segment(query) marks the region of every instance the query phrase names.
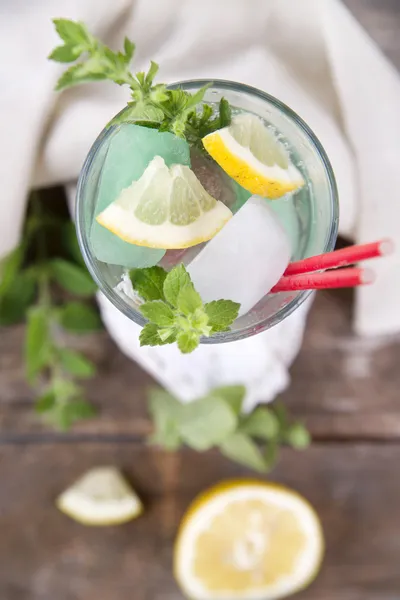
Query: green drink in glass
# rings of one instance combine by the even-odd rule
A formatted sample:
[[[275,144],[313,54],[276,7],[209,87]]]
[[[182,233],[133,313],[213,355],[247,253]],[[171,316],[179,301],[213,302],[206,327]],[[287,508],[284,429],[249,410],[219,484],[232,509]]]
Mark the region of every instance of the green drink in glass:
[[[76,225],[81,250],[89,270],[104,295],[128,318],[145,327],[141,335],[142,344],[156,345],[177,342],[182,352],[191,352],[200,343],[218,343],[242,339],[273,326],[295,310],[309,296],[310,291],[270,293],[289,262],[333,250],[338,223],[337,193],[331,166],[321,145],[303,120],[280,101],[257,89],[238,83],[220,80],[184,81],[168,86],[153,83],[158,67],[153,62],[148,73],[132,74],[129,67],[135,45],[125,39],[124,52],[116,53],[105,47],[88,32],[84,25],[56,19],[56,28],[66,44],[66,52],[57,49],[50,58],[64,62],[81,61],[62,76],[57,87],[61,88],[93,79],[107,79],[130,86],[133,99],[103,130],[89,152],[80,175],[77,196]]]
[[[216,115],[221,98],[228,99],[234,114],[252,114],[260,118],[284,147],[292,163],[302,175],[304,183],[298,190],[276,199],[263,199],[278,219],[290,242],[291,260],[296,260],[332,250],[336,241],[338,218],[337,192],[331,167],[323,148],[309,128],[294,112],[274,98],[258,90],[237,83],[224,81],[189,81],[176,84],[172,88],[194,93],[205,85],[210,85],[205,94],[203,102],[208,104]],[[77,199],[77,228],[83,254],[90,271],[102,291],[115,306],[136,323],[143,325],[145,321],[140,311],[140,300],[119,293],[116,289],[127,267],[146,267],[152,264],[160,264],[169,269],[180,262],[190,265],[197,252],[201,252],[204,245],[164,253],[163,250],[133,246],[123,241],[125,255],[119,258],[120,263],[101,260],[95,255],[94,230],[99,236],[110,236],[111,249],[116,248],[121,241],[111,233],[96,222],[97,213],[105,208],[104,195],[107,190],[108,202],[115,200],[121,190],[137,177],[136,165],[143,169],[151,151],[143,141],[148,135],[149,129],[126,124],[106,128],[92,147],[81,173]],[[166,164],[173,164],[178,159],[181,164],[190,165],[208,192],[238,214],[252,194],[224,172],[222,168],[195,147],[190,148],[175,136],[174,143],[161,148]],[[243,338],[268,328],[282,320],[302,303],[310,292],[303,291],[275,294],[265,294],[249,312],[236,320],[229,330],[201,339],[205,343],[219,343]],[[256,257],[250,266],[256,279],[266,266],[261,257]],[[251,231],[245,243],[251,246]],[[240,285],[239,281],[237,302],[240,302]],[[155,132],[150,129],[150,135],[154,138]],[[160,153],[159,145],[153,152]]]

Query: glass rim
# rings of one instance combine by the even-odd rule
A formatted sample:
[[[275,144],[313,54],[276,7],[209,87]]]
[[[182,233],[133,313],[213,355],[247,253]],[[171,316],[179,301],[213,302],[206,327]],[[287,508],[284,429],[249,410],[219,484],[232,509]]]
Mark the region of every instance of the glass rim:
[[[327,232],[323,253],[333,251],[338,233],[339,211],[338,192],[334,174],[330,161],[321,143],[313,131],[301,117],[292,109],[284,103],[273,96],[254,87],[242,83],[221,79],[188,79],[169,84],[166,88],[173,89],[179,88],[192,89],[211,84],[209,89],[216,88],[229,91],[240,92],[257,97],[273,106],[282,112],[294,122],[306,135],[315,149],[325,170],[329,186],[332,214],[330,228]],[[117,294],[113,288],[103,281],[95,263],[91,257],[91,252],[88,241],[81,233],[85,228],[85,217],[83,203],[83,189],[85,185],[90,167],[104,138],[108,132],[107,125],[101,132],[91,147],[82,167],[78,180],[76,195],[76,226],[78,241],[86,266],[99,289],[110,302],[130,320],[141,326],[145,325],[147,321],[139,312],[131,307]],[[295,297],[271,316],[267,317],[258,323],[248,325],[238,330],[217,333],[209,337],[201,337],[200,344],[216,344],[231,342],[250,337],[271,328],[294,312],[312,294],[314,290],[305,290],[299,292]],[[125,106],[116,116],[121,114],[126,110]]]

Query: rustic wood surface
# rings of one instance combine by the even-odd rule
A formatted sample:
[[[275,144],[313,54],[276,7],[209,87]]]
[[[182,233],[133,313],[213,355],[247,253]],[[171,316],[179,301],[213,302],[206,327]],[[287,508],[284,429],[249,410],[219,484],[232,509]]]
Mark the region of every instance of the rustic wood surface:
[[[98,418],[80,424],[67,434],[56,433],[39,422],[32,411],[32,393],[25,382],[21,355],[23,327],[0,330],[0,600],[176,600],[182,599],[171,574],[173,540],[184,510],[197,493],[221,479],[249,474],[214,452],[199,455],[187,450],[172,456],[146,446],[145,438],[151,427],[145,409],[146,388],[153,383],[151,378],[119,352],[105,333],[70,340],[72,345],[85,351],[99,365],[99,374],[88,386],[88,396],[101,411]],[[400,410],[398,401],[400,385],[400,345],[398,337],[362,341],[351,335],[351,294],[346,292],[319,293],[312,309],[303,347],[292,369],[292,386],[282,397],[294,414],[304,419],[314,436],[313,446],[302,454],[286,449],[271,478],[296,488],[312,502],[322,519],[326,540],[326,555],[322,571],[314,585],[297,596],[301,600],[400,600],[400,477]],[[55,510],[54,497],[86,469],[99,464],[119,464],[138,491],[147,507],[143,517],[126,526],[103,529],[83,528]],[[396,0],[345,0],[348,6],[391,60],[400,68],[400,2]]]
[[[221,479],[249,474],[216,453],[201,455],[188,451],[167,455],[136,442],[82,443],[19,444],[3,445],[0,449],[2,492],[0,496],[0,597],[4,600],[153,600],[183,600],[171,574],[173,540],[182,514],[195,494]],[[351,444],[315,444],[306,452],[285,451],[273,478],[298,490],[312,502],[321,517],[326,537],[326,556],[320,576],[310,588],[297,596],[299,600],[396,600],[400,597],[400,575],[398,565],[400,553],[399,517],[400,481],[396,475],[400,458],[400,445],[357,443]],[[147,510],[138,520],[124,526],[101,529],[84,527],[71,521],[57,511],[52,502],[61,489],[86,469],[102,463],[119,464],[143,497]]]

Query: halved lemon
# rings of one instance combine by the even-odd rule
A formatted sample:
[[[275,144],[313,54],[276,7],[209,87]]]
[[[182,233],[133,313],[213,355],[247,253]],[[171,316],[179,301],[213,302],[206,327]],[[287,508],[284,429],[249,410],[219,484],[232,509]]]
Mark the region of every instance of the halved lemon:
[[[253,194],[273,199],[281,197],[287,193],[299,189],[305,182],[300,172],[292,163],[288,153],[282,144],[265,125],[261,119],[252,114],[241,114],[233,118],[230,126],[223,128],[204,137],[202,142],[206,150],[225,172],[238,182],[241,186]]]
[[[162,157],[156,156],[150,163],[139,180],[121,192],[118,198],[97,216],[97,221],[120,238],[129,243],[141,246],[166,249],[179,249],[193,246],[213,238],[232,216],[232,212],[225,205],[208,194],[189,167],[182,165],[174,165],[168,169]]]
[[[115,467],[107,466],[91,469],[70,487],[59,496],[56,502],[57,507],[64,513],[82,524],[94,526],[104,526],[121,524],[131,520],[141,514],[143,508],[140,500],[123,476]]]
[[[249,480],[225,482],[212,488],[195,500],[184,518],[176,541],[174,559],[174,572],[178,582],[187,596],[195,600],[276,600],[298,591],[312,581],[318,572],[323,554],[323,536],[319,520],[313,509],[304,498],[287,488],[271,483]]]

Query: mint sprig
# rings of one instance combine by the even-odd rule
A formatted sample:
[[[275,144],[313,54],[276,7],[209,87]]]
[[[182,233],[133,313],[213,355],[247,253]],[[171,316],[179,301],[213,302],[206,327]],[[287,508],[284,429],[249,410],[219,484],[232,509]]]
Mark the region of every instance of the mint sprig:
[[[119,85],[128,85],[131,90],[131,98],[126,109],[120,113],[111,121],[110,125],[125,122],[134,122],[141,125],[156,128],[161,131],[168,131],[187,139],[189,143],[198,145],[202,149],[200,141],[205,135],[230,124],[231,110],[228,101],[222,97],[219,106],[219,115],[214,117],[212,108],[208,105],[203,105],[202,112],[198,112],[197,108],[202,101],[209,86],[205,86],[192,94],[181,89],[167,90],[165,84],[154,84],[154,79],[160,66],[152,60],[147,73],[143,72],[131,73],[130,68],[136,45],[125,37],[123,52],[115,52],[90,33],[84,23],[63,19],[54,19],[53,23],[63,43],[51,52],[49,59],[62,63],[75,63],[65,71],[57,82],[56,90],[61,90],[74,85],[99,80],[109,80]]]
[[[218,109],[218,115],[214,117],[213,109],[210,105],[204,104],[201,112],[194,111],[188,116],[186,130],[186,135],[188,142],[199,147],[199,149],[203,149],[203,145],[198,142],[205,136],[213,132],[230,125],[232,116],[232,111],[229,103],[225,98],[221,98]]]
[[[91,35],[84,23],[59,18],[53,20],[56,30],[64,44],[55,48],[48,57],[51,60],[64,63],[76,62],[83,54],[86,58],[66,70],[58,81],[55,89],[60,90],[79,83],[108,79],[120,85],[125,84],[136,87],[139,85],[139,81],[135,80],[129,69],[129,66],[133,56],[135,46],[129,39],[125,37],[124,52],[114,52],[102,44],[98,39]]]
[[[150,442],[170,451],[175,451],[185,445],[197,451],[204,451],[217,447],[225,457],[259,472],[268,472],[273,468],[279,456],[279,450],[282,445],[289,445],[296,449],[303,449],[310,443],[309,434],[302,424],[292,420],[283,405],[274,402],[270,407],[258,406],[249,416],[241,413],[246,390],[244,386],[233,385],[215,388],[208,394],[188,404],[182,404],[165,390],[157,389],[151,391],[149,398],[149,410],[153,419],[154,431],[150,438]],[[279,417],[284,413],[285,423]]]
[[[96,368],[84,355],[68,348],[65,332],[71,332],[81,334],[101,329],[101,323],[98,312],[84,300],[95,293],[96,287],[85,267],[80,253],[73,225],[45,213],[40,198],[34,197],[30,204],[31,210],[26,223],[22,244],[0,262],[0,328],[26,320],[26,330],[24,355],[27,380],[37,393],[36,410],[54,425],[66,429],[75,421],[93,416],[95,410],[85,399],[81,381],[93,377]],[[47,247],[50,240],[53,247],[52,253],[56,257],[51,257]],[[55,238],[61,243],[60,248],[54,249]]]
[[[140,307],[140,311],[150,322],[143,327],[140,336],[140,346],[148,345],[152,346],[176,343],[182,353],[190,353],[198,347],[201,335],[208,337],[214,333],[227,330],[237,317],[241,305],[229,300],[219,300],[204,304],[200,296],[196,290],[184,265],[180,264],[175,267],[168,273],[158,266],[142,269],[135,269],[130,272],[130,276],[133,287],[145,301]]]

